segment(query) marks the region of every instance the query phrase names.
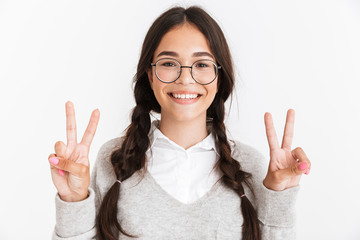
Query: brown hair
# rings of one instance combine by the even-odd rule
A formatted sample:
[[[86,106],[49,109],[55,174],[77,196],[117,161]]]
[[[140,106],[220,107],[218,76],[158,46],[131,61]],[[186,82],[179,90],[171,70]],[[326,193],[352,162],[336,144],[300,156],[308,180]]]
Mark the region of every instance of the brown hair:
[[[252,175],[241,170],[239,162],[232,158],[230,146],[227,137],[224,123],[225,111],[224,103],[232,93],[234,86],[234,75],[231,55],[225,38],[221,29],[214,19],[209,16],[203,9],[194,6],[186,9],[179,7],[172,8],[165,12],[156,19],[148,31],[144,41],[134,80],[135,85],[134,92],[136,104],[132,112],[131,123],[128,127],[120,148],[111,153],[111,161],[117,178],[122,181],[128,179],[135,172],[145,167],[146,159],[146,152],[150,143],[148,136],[151,124],[150,111],[160,113],[160,106],[156,99],[149,83],[147,72],[150,68],[154,53],[164,35],[173,28],[187,22],[196,26],[205,36],[209,42],[210,48],[218,64],[222,67],[218,77],[218,91],[213,102],[207,111],[207,118],[212,119],[213,133],[216,138],[220,157],[215,166],[219,168],[223,173],[221,180],[227,186],[232,189],[240,196],[244,194],[243,182],[252,190],[248,180]],[[136,237],[124,231],[118,222],[117,213],[117,204],[121,187],[115,182],[108,191],[103,200],[96,218],[97,238],[101,240],[108,239],[113,240],[117,239],[119,232],[130,237]],[[261,239],[256,211],[246,196],[241,198],[241,207],[244,223],[242,228],[243,240],[257,240]]]

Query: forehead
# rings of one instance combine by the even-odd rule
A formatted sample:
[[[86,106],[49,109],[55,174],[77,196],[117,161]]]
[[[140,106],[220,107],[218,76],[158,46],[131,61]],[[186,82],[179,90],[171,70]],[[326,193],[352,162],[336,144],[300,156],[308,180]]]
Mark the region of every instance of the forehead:
[[[212,55],[210,48],[208,39],[205,36],[195,25],[187,23],[176,27],[172,29],[163,36],[154,54],[155,59],[158,55],[158,54],[165,51],[172,52],[176,52],[179,56],[181,58],[193,57],[193,53],[200,52],[207,52]]]

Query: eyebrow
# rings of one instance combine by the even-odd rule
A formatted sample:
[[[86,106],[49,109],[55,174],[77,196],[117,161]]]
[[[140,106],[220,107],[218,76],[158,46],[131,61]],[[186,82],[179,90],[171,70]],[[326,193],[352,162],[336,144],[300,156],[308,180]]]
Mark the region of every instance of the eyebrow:
[[[157,57],[163,56],[167,55],[165,56],[179,57],[179,54],[175,52],[171,51],[164,51],[162,52],[157,55]],[[201,57],[206,56],[211,58],[214,59],[214,56],[211,54],[207,52],[196,52],[191,56],[196,57]]]

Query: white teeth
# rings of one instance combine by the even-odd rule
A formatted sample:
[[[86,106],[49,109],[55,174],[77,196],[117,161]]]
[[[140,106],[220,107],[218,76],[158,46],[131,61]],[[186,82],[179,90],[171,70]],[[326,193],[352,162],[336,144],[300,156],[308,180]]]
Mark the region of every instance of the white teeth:
[[[178,94],[172,93],[172,97],[173,96],[178,99],[193,99],[198,97],[198,94]]]

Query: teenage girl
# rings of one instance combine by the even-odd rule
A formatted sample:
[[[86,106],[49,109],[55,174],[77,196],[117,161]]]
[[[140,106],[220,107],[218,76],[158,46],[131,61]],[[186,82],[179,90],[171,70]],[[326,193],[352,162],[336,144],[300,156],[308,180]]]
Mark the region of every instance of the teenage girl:
[[[224,104],[232,92],[235,80],[230,52],[224,35],[217,23],[203,10],[197,7],[184,8],[176,7],[162,13],[151,26],[145,38],[134,81],[135,85],[134,92],[136,105],[132,113],[131,122],[123,137],[110,140],[101,147],[90,180],[88,152],[98,124],[100,112],[93,110],[89,124],[80,143],[77,142],[74,105],[70,102],[66,103],[66,120],[67,143],[59,142],[55,143],[55,153],[49,156],[52,179],[58,192],[56,196],[56,223],[53,239],[158,239],[294,239],[294,205],[302,174],[309,174],[311,163],[301,148],[291,149],[294,126],[294,110],[288,110],[282,144],[279,145],[270,113],[265,114],[266,133],[270,149],[270,160],[268,168],[262,155],[250,146],[228,139],[224,122],[225,109]],[[152,112],[161,113],[161,118],[152,122],[150,116]]]

